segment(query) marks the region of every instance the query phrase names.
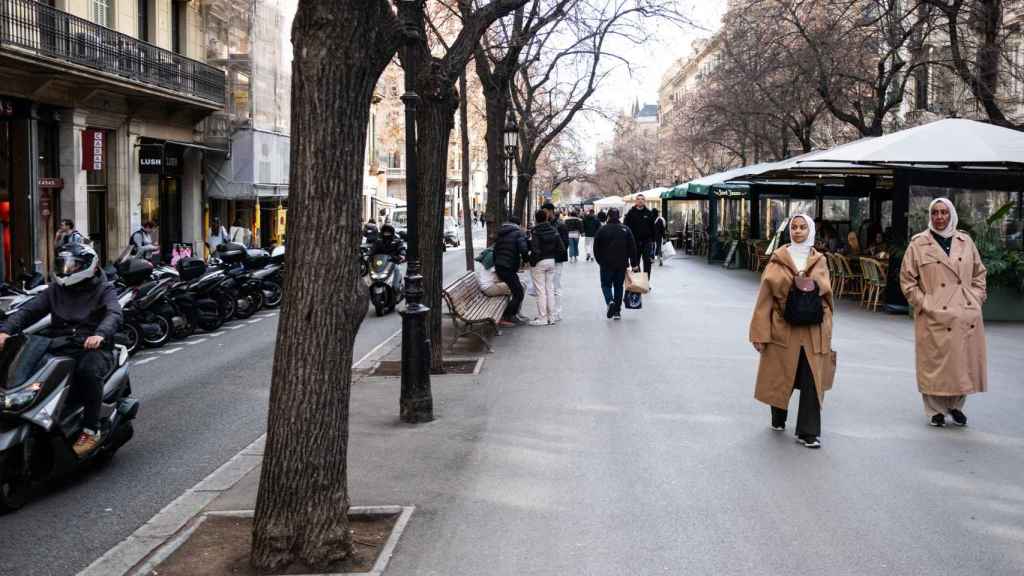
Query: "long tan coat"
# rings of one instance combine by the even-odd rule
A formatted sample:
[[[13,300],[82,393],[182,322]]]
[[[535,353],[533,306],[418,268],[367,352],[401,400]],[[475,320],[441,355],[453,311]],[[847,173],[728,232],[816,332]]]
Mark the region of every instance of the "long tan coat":
[[[766,344],[761,354],[755,390],[755,399],[778,408],[787,409],[794,385],[802,346],[813,374],[820,406],[823,402],[825,391],[832,388],[835,370],[835,358],[831,346],[833,307],[833,296],[826,258],[813,249],[808,257],[805,274],[816,281],[823,301],[824,317],[822,324],[813,326],[790,326],[782,315],[797,269],[786,244],[774,252],[762,276],[758,297],[750,324],[749,335],[750,342]]]
[[[915,235],[911,240],[903,260],[900,275],[901,288],[907,299],[915,308],[916,367],[918,387],[921,393],[940,396],[956,396],[986,391],[987,387],[986,343],[981,309],[986,297],[986,269],[972,240],[965,232],[957,231],[952,239],[951,251],[948,256],[928,231]]]

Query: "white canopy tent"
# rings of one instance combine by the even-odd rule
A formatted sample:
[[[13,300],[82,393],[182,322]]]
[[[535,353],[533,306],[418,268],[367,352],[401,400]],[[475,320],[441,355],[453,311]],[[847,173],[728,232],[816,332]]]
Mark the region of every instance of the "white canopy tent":
[[[802,167],[811,162],[840,162],[866,164],[890,164],[914,166],[956,167],[1024,165],[1024,132],[966,119],[946,119],[873,138],[866,138],[820,153],[814,153],[809,157],[795,162]]]
[[[597,211],[604,210],[606,211],[611,208],[617,208],[621,211],[625,206],[625,202],[621,196],[608,196],[594,202],[594,209]]]

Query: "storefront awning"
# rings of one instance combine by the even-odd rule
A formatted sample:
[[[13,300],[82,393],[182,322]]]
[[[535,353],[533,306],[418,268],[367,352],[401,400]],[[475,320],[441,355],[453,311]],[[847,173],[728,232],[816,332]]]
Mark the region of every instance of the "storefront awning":
[[[173,145],[186,148],[190,148],[218,154],[227,154],[227,150],[209,146],[193,142],[170,140],[165,141],[165,145]]]

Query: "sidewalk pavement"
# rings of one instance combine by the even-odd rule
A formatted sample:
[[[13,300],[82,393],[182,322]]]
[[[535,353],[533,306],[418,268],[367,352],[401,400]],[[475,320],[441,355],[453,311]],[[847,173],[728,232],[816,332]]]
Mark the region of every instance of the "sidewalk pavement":
[[[434,376],[435,423],[407,426],[396,419],[400,380],[355,373],[350,407],[349,487],[353,504],[416,506],[386,575],[615,574],[955,574],[1018,575],[1024,572],[1024,463],[1023,374],[1022,325],[988,326],[991,392],[967,400],[968,429],[929,429],[914,382],[912,325],[907,318],[867,312],[843,301],[836,315],[834,344],[840,361],[835,388],[825,399],[821,451],[809,451],[795,444],[790,435],[769,432],[769,411],[752,399],[757,358],[745,337],[757,287],[756,274],[708,265],[696,258],[677,258],[654,270],[651,292],[640,311],[625,310],[621,322],[606,320],[595,265],[584,262],[565,265],[563,322],[553,327],[514,327],[492,340],[496,353],[462,352],[486,357],[480,374]],[[261,446],[253,445],[215,477],[182,497],[209,511],[254,508]],[[171,512],[139,530],[138,537],[174,537],[189,520]],[[116,557],[86,574],[113,574]],[[535,314],[534,302],[528,298],[524,314]]]

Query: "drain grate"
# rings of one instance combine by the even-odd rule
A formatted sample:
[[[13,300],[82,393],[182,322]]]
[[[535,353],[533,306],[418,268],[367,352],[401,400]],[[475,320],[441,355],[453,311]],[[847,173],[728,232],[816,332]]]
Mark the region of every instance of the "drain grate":
[[[444,360],[443,363],[446,374],[475,374],[479,373],[479,367],[482,363],[482,359],[463,359],[461,360]],[[395,360],[385,360],[378,363],[371,374],[376,376],[401,377],[401,361]]]

